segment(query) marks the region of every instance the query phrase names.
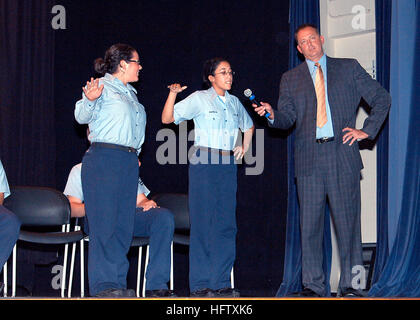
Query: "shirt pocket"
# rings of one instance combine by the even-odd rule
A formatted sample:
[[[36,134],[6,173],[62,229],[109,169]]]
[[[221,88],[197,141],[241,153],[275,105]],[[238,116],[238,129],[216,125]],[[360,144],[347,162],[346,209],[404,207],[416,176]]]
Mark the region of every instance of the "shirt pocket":
[[[239,113],[235,112],[231,114],[233,115],[232,116],[231,119],[228,119],[229,125],[232,129],[236,129],[239,128],[240,119],[239,117]]]
[[[209,111],[211,112],[206,112],[205,117],[205,126],[211,129],[217,129],[221,127],[223,122],[223,120],[222,115],[218,112],[213,112]]]

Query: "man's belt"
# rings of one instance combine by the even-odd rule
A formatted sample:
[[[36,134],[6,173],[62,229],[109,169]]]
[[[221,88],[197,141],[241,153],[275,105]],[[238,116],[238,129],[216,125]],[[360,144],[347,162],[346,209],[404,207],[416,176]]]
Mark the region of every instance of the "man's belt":
[[[316,142],[320,144],[332,141],[334,140],[334,137],[324,137],[322,138],[316,139]]]

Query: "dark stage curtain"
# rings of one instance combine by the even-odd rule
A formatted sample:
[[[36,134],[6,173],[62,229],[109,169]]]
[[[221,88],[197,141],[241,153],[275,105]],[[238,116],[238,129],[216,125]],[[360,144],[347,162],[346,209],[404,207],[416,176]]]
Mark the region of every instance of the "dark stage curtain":
[[[288,196],[287,217],[286,234],[285,255],[283,276],[283,280],[277,292],[276,296],[286,296],[292,293],[301,291],[302,287],[301,266],[301,250],[299,210],[296,186],[294,172],[294,132],[292,132],[287,139],[288,161]],[[295,30],[300,24],[307,23],[311,23],[319,27],[320,26],[319,5],[319,0],[291,0],[289,6],[289,70],[303,62],[302,58],[297,50],[294,35]],[[323,244],[324,248],[324,269],[327,288],[327,295],[330,294],[329,280],[331,267],[331,240],[329,210],[326,205],[324,224],[324,240]]]
[[[189,87],[177,97],[181,100],[196,90],[202,89],[201,75],[203,62],[211,57],[220,56],[227,58],[236,72],[231,93],[239,98],[253,119],[257,130],[255,136],[263,137],[264,146],[259,142],[260,151],[264,158],[258,160],[264,169],[259,175],[246,175],[245,171],[255,165],[238,165],[237,222],[237,258],[235,264],[235,285],[244,296],[274,296],[282,278],[287,194],[287,151],[286,140],[278,130],[267,129],[267,122],[265,118],[258,117],[242,93],[248,87],[263,101],[272,102],[277,99],[280,75],[288,69],[288,2],[275,0],[259,1],[252,0],[234,1],[219,0],[205,1],[143,1],[61,0],[60,4],[66,8],[67,20],[67,29],[55,31],[55,76],[56,128],[57,146],[56,178],[58,189],[63,191],[70,169],[81,161],[86,148],[85,127],[77,124],[74,119],[74,104],[81,96],[81,88],[91,76],[95,76],[93,69],[93,59],[100,57],[110,45],[118,42],[129,43],[138,50],[143,69],[140,74],[140,81],[134,85],[138,92],[138,99],[145,107],[147,115],[146,135],[140,158],[142,163],[140,174],[144,182],[151,191],[151,195],[162,192],[175,192],[186,193],[188,189],[188,165],[179,162],[180,137],[179,126],[161,124],[161,113],[168,94],[167,84],[179,82]],[[177,163],[162,165],[157,162],[156,151],[164,142],[156,139],[160,129],[171,129],[177,136]],[[188,294],[188,256],[185,249],[175,246],[175,288],[178,294]],[[256,137],[253,141],[253,155],[255,155]],[[190,120],[188,129],[194,128]]]
[[[376,283],[368,293],[372,296],[393,296],[420,297],[420,137],[418,133],[420,122],[420,96],[418,88],[420,87],[420,31],[418,27],[420,20],[420,1],[404,1],[397,3],[402,5],[399,10],[410,10],[402,13],[404,17],[410,16],[414,9],[415,15],[415,24],[405,20],[400,22],[402,27],[407,28],[407,25],[411,26],[410,37],[415,36],[415,42],[411,52],[407,54],[414,59],[404,59],[404,63],[413,63],[413,75],[412,79],[397,78],[398,83],[407,81],[411,90],[408,94],[412,97],[407,106],[396,103],[393,107],[407,109],[409,116],[408,121],[407,148],[405,159],[405,167],[403,179],[403,197],[394,239],[389,255]],[[398,120],[390,116],[390,122]],[[398,59],[399,55],[390,58]],[[392,19],[396,18],[393,11]],[[381,241],[388,241],[387,238]],[[396,75],[391,74],[391,78]]]
[[[387,118],[378,137],[377,144],[377,233],[376,254],[374,268],[371,283],[376,283],[388,257],[388,162],[389,150],[388,146],[389,142],[389,118]],[[377,80],[389,93],[390,85],[390,60],[391,24],[392,2],[387,0],[375,0],[376,38],[376,50]]]
[[[54,30],[51,24],[54,1],[50,0],[37,1],[17,0],[1,0],[0,5],[0,44],[1,52],[0,67],[2,71],[0,79],[0,157],[4,165],[8,179],[9,185],[27,185],[55,187],[56,183],[55,169],[56,159],[54,84]],[[36,275],[35,264],[47,264],[56,261],[57,251],[46,251],[45,249],[19,242],[17,253],[17,273],[18,295],[33,292]],[[50,282],[47,278],[43,281],[48,287]],[[21,292],[21,287],[25,287],[27,291]],[[11,276],[9,267],[9,282]]]
[[[55,186],[55,168],[56,148],[54,119],[55,115],[54,94],[54,33],[51,24],[53,1],[1,0],[0,5],[0,41],[1,53],[0,66],[2,71],[0,81],[0,154],[10,185],[28,185]]]

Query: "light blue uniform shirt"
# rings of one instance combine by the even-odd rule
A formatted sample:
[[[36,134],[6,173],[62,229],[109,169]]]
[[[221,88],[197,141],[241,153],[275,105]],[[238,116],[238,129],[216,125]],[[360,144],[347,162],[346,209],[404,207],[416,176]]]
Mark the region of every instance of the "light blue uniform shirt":
[[[68,196],[72,196],[78,198],[83,202],[84,198],[82,188],[81,174],[82,162],[73,167],[69,174],[65,189],[63,193]],[[139,177],[137,194],[145,194],[146,197],[151,191],[147,188]]]
[[[106,73],[99,81],[99,86],[104,84],[102,95],[94,101],[88,100],[83,92],[81,100],[77,101],[75,108],[75,118],[79,124],[89,124],[90,133],[89,139],[92,143],[97,142],[111,143],[131,147],[137,149],[137,154],[141,152],[141,147],[144,141],[146,121],[146,113],[143,105],[139,103],[136,95],[137,91],[130,84],[124,85],[121,81],[110,74]]]
[[[0,193],[4,193],[4,198],[8,197],[10,195],[10,191],[8,183],[6,174],[3,167],[1,160],[0,161]]]
[[[175,125],[183,121],[193,119],[195,126],[194,132],[195,134],[195,141],[194,145],[218,149],[229,150],[233,150],[238,136],[238,129],[244,132],[252,128],[253,123],[251,118],[238,98],[230,94],[226,90],[225,97],[226,103],[217,94],[212,86],[210,89],[197,91],[191,94],[183,100],[175,104],[174,109],[174,113]]]
[[[321,66],[324,78],[325,86],[326,107],[327,117],[327,122],[322,128],[316,127],[316,138],[330,137],[334,136],[332,120],[331,116],[331,112],[328,100],[327,76],[327,71],[326,56],[325,53],[318,62]],[[314,62],[310,60],[306,59],[308,67],[315,87],[315,81],[317,69]]]

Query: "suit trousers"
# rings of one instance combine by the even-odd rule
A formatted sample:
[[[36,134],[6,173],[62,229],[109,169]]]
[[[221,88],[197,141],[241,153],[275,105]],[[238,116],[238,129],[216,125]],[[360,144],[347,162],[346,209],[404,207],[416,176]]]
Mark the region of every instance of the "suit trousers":
[[[354,266],[363,266],[362,259],[360,212],[360,172],[355,173],[343,172],[339,169],[336,148],[341,146],[337,145],[338,142],[328,142],[321,144],[317,144],[315,148],[314,167],[312,175],[308,176],[297,177],[297,183],[300,212],[302,255],[302,282],[303,286],[311,289],[321,295],[325,295],[326,281],[322,267],[323,255],[322,247],[325,205],[328,200],[338,246],[341,272],[338,291],[352,287],[352,272]]]
[[[92,145],[83,158],[81,175],[87,221],[89,230],[88,274],[90,295],[92,296],[104,290],[113,288],[126,289],[127,275],[129,264],[127,257],[133,235],[134,221],[138,180],[138,160],[135,153],[117,149],[113,149]]]
[[[0,270],[9,257],[12,250],[18,238],[21,224],[17,216],[7,209],[2,205],[0,205],[0,266]]]
[[[237,169],[233,156],[216,155],[217,159],[215,161],[215,154],[198,149],[195,154],[202,159],[207,159],[208,163],[189,164],[189,202],[190,224],[189,279],[190,293],[206,287],[215,290],[230,287],[230,273],[234,263],[236,252],[236,235],[237,231],[236,218]]]

